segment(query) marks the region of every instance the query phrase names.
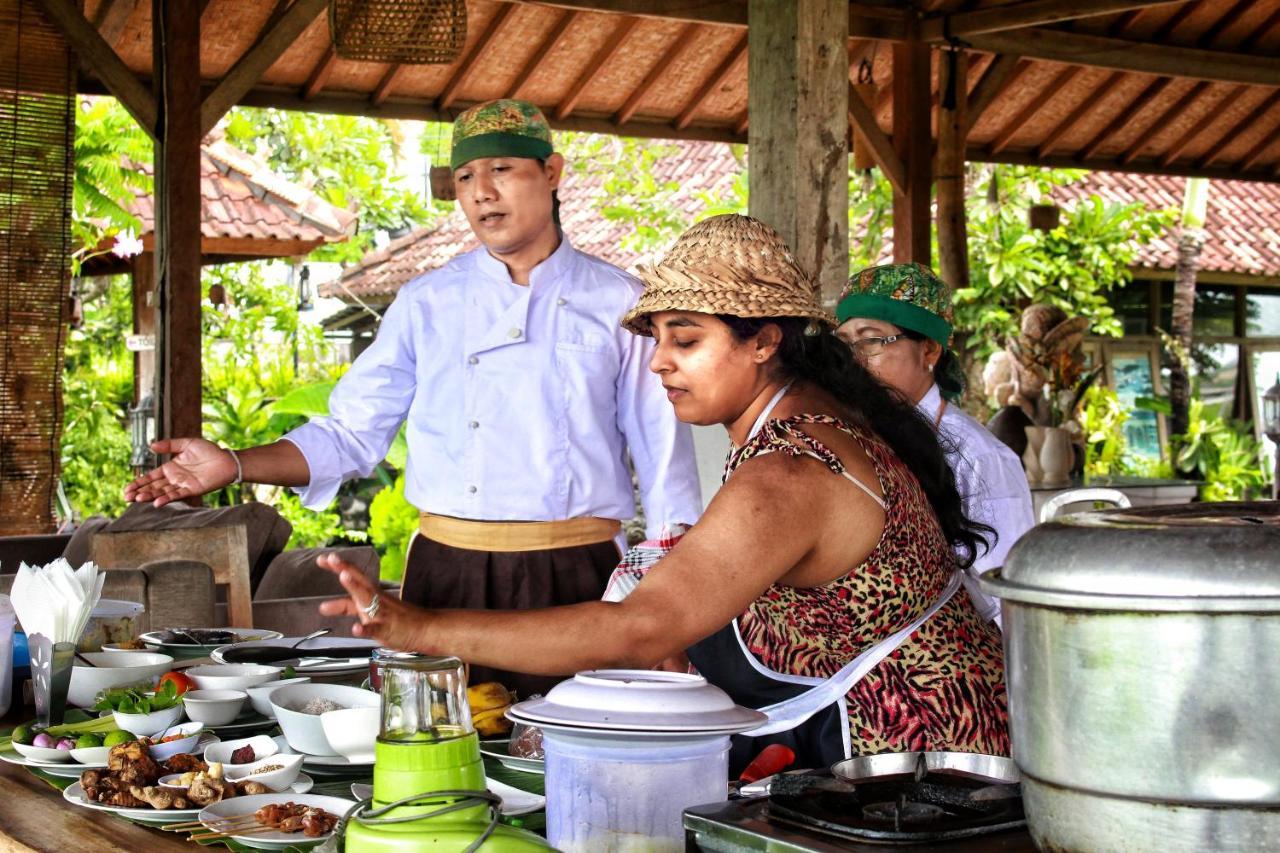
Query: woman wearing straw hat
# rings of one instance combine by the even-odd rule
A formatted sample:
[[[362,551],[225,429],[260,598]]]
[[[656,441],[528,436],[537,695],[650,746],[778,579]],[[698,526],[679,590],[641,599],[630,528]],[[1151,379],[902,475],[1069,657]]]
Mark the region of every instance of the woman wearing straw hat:
[[[914,262],[870,267],[851,277],[835,311],[839,325],[836,334],[848,343],[861,364],[877,378],[917,406],[939,433],[965,503],[966,515],[993,528],[996,537],[971,564],[964,583],[979,611],[999,624],[999,601],[978,590],[974,577],[1002,565],[1011,546],[1035,524],[1032,500],[1021,462],[1013,452],[957,404],[965,388],[964,372],[950,347],[953,315],[951,289],[927,267]]]
[[[775,232],[750,217],[716,216],[688,229],[658,266],[640,272],[647,289],[623,323],[637,335],[654,335],[657,346],[649,366],[660,378],[681,421],[725,425],[734,444],[722,487],[698,523],[624,600],[522,612],[425,611],[390,602],[357,629],[391,647],[450,654],[496,666],[552,673],[612,666],[652,666],[685,649],[703,675],[742,704],[767,710],[771,721],[734,746],[737,767],[769,740],[783,740],[797,750],[799,766],[821,766],[852,754],[915,750],[952,750],[1008,754],[1007,717],[1001,637],[959,589],[956,553],[974,554],[985,529],[968,518],[932,426],[914,407],[873,379],[832,332],[832,319],[817,303],[814,287]],[[356,572],[337,569],[350,597],[321,605],[324,613],[358,615],[376,591]]]

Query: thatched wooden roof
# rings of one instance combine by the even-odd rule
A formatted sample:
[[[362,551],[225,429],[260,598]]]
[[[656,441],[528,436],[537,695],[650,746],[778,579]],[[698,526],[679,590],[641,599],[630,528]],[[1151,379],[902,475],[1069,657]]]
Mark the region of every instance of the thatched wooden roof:
[[[968,159],[1081,166],[1096,169],[1278,180],[1280,171],[1280,0],[1128,0],[936,0],[915,13],[903,1],[850,4],[850,72],[868,60],[877,92],[871,106],[882,129],[891,128],[889,44],[916,37],[944,45],[947,37],[974,51],[970,102],[978,116],[969,137]],[[747,0],[470,0],[467,48],[452,65],[389,65],[336,59],[331,48],[327,18],[314,1],[299,34],[255,82],[224,88],[241,104],[419,119],[448,119],[470,104],[499,96],[520,96],[540,104],[557,127],[640,136],[747,141]],[[287,0],[208,0],[201,21],[201,74],[211,84],[252,70],[254,52],[291,13]],[[129,68],[145,80],[151,75],[151,4],[134,0],[87,0],[85,12]],[[104,90],[88,73],[81,83],[86,92]]]

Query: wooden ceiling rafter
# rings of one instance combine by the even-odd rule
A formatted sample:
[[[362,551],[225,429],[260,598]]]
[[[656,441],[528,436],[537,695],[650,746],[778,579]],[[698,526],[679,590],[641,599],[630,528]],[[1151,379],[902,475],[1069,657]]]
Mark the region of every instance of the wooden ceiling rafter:
[[[997,132],[989,147],[993,155],[1001,153],[1031,118],[1066,86],[1074,80],[1083,69],[1079,66],[1072,65],[1062,69],[1044,89],[1036,93],[1029,103],[1021,110]]]
[[[495,43],[503,29],[511,19],[517,7],[510,3],[502,3],[488,24],[469,52],[457,65],[452,75],[445,85],[439,98],[439,109],[448,110],[457,99],[461,90],[471,79],[480,67],[480,62]],[[386,96],[376,103],[384,103]]]
[[[1242,157],[1237,163],[1233,165],[1232,169],[1242,172],[1246,172],[1250,170],[1261,160],[1263,155],[1273,146],[1280,141],[1280,121],[1276,126],[1248,151]]]
[[[250,91],[263,75],[294,43],[328,5],[329,0],[296,0],[265,26],[253,44],[232,66],[211,92],[205,95],[201,107],[201,136],[210,132],[220,119]]]
[[[643,80],[615,115],[614,122],[620,126],[625,124],[634,116],[645,99],[656,85],[669,70],[671,65],[679,58],[694,41],[696,37],[702,30],[702,25],[691,23],[685,23],[677,37],[666,51],[662,54]]]
[[[1036,156],[1047,156],[1053,153],[1064,136],[1079,124],[1080,120],[1087,114],[1097,108],[1099,104],[1105,101],[1125,78],[1123,74],[1114,72],[1100,84],[1089,91],[1084,99],[1049,132],[1047,136],[1036,149]]]
[[[308,75],[307,80],[301,91],[301,96],[304,101],[310,100],[325,87],[337,61],[336,50],[330,45]]]
[[[399,81],[407,72],[406,66],[399,63],[389,64],[369,98],[370,103],[376,107],[381,107],[390,97]]]
[[[926,41],[939,41],[1064,22],[1077,19],[1144,10],[1147,8],[1181,2],[1185,0],[1074,0],[1070,3],[1059,0],[1027,0],[1023,2],[951,13],[928,18],[920,23],[920,37]]]
[[[737,118],[734,123],[734,134],[740,137],[748,132],[749,124],[749,109],[744,109]]]
[[[1220,156],[1226,148],[1238,139],[1239,135],[1255,125],[1258,120],[1267,115],[1280,103],[1280,89],[1276,89],[1250,112],[1222,134],[1196,162],[1196,168],[1203,168],[1213,164]]]
[[[1196,103],[1210,88],[1210,83],[1201,81],[1197,83],[1172,105],[1163,112],[1120,155],[1119,162],[1127,165],[1137,159],[1150,141]]]
[[[126,65],[113,48],[83,15],[76,0],[37,0],[44,13],[65,37],[83,65],[92,71],[103,84],[109,93],[117,99],[150,136],[156,137],[157,107],[150,89]]]
[[[1031,67],[1031,63],[1025,61],[1018,55],[1003,54],[996,56],[978,81],[969,95],[966,122],[970,130],[976,125],[990,105]]]
[[[723,85],[729,74],[747,53],[748,37],[744,32],[719,65],[682,109],[672,125],[678,130],[683,130],[689,126],[709,97]]]
[[[970,38],[973,48],[995,53],[1019,53],[1033,59],[1129,72],[1156,74],[1217,82],[1280,86],[1280,65],[1271,56],[1182,46],[1043,28],[1029,28],[1006,33],[994,33]]]
[[[555,119],[562,122],[573,112],[582,96],[591,82],[616,54],[630,35],[641,22],[641,18],[630,16],[622,19],[601,48],[592,56],[584,71],[573,84],[554,110]]]
[[[848,106],[849,122],[862,136],[866,140],[876,162],[897,193],[905,194],[907,190],[906,174],[903,162],[889,135],[881,129],[871,106],[866,103],[852,82],[848,86]]]
[[[1191,127],[1168,148],[1163,152],[1159,159],[1160,164],[1167,167],[1177,160],[1181,155],[1193,142],[1210,129],[1211,124],[1207,122],[1194,122]],[[1220,115],[1224,113],[1230,108],[1245,94],[1249,91],[1248,87],[1237,87],[1228,91],[1213,108]]]
[[[1173,82],[1173,78],[1159,77],[1150,83],[1131,101],[1099,132],[1085,144],[1078,154],[1080,159],[1088,159],[1093,157],[1115,133],[1127,126],[1147,105],[1158,96]]]
[[[1222,35],[1226,31],[1243,17],[1253,6],[1252,0],[1237,0],[1237,4],[1228,7],[1223,15],[1203,34],[1197,40],[1197,45],[1206,47],[1213,46]]]
[[[98,31],[106,43],[114,47],[122,34],[139,0],[103,0],[96,11],[92,23],[93,27]]]
[[[546,57],[560,45],[569,29],[584,14],[578,11],[563,11],[550,31],[519,72],[507,92],[506,98],[520,98],[537,69],[541,66]]]

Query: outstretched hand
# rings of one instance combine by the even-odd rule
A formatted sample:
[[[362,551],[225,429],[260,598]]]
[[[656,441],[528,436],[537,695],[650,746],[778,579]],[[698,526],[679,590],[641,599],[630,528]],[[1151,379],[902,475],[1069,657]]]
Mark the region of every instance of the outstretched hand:
[[[317,565],[335,574],[350,597],[329,600],[320,605],[320,613],[329,616],[354,616],[359,621],[352,629],[353,636],[375,639],[386,647],[402,651],[430,651],[421,647],[424,626],[429,617],[427,611],[402,601],[397,597],[383,592],[355,566],[330,552],[318,558]],[[372,616],[369,611],[371,602],[376,598],[378,603]]]
[[[152,502],[158,507],[174,501],[205,494],[230,484],[236,479],[237,467],[230,453],[212,442],[198,438],[180,438],[155,441],[150,446],[152,451],[158,454],[174,454],[171,460],[139,477],[125,487],[124,497],[127,502]]]

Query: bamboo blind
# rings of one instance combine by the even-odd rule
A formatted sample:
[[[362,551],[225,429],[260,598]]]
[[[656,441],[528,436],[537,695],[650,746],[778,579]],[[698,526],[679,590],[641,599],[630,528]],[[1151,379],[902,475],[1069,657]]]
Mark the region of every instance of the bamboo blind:
[[[61,375],[69,295],[70,210],[74,161],[74,83],[71,51],[57,30],[42,16],[34,0],[0,0],[0,324],[0,534],[51,532],[54,528],[53,502],[60,473],[60,442],[62,427]]]

